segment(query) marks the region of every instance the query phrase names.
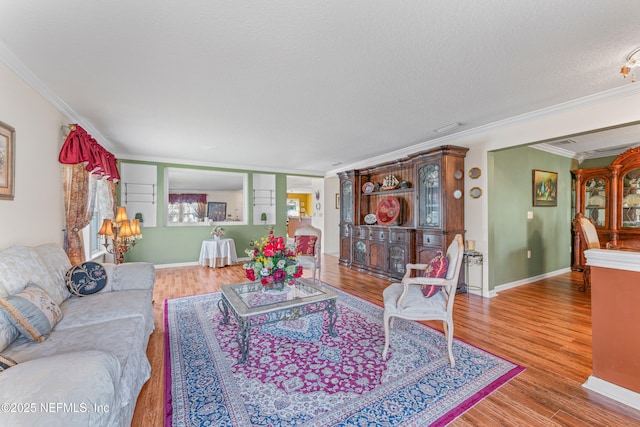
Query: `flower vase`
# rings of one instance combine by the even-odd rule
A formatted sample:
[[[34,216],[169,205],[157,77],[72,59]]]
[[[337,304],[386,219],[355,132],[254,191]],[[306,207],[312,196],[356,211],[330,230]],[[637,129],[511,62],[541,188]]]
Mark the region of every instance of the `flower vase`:
[[[263,291],[267,293],[281,293],[287,291],[288,291],[288,289],[285,284],[286,283],[280,282],[271,282],[273,283],[268,283],[264,285],[263,286]]]
[[[213,239],[217,241],[220,240],[220,236],[216,235],[215,236],[214,234]]]

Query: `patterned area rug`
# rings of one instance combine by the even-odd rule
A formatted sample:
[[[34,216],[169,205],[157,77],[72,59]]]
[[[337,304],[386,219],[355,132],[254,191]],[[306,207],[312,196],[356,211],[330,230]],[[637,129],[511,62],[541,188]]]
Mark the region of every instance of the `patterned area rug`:
[[[252,328],[248,364],[236,364],[240,351],[236,339],[237,325],[233,317],[228,325],[220,326],[221,314],[217,305],[221,293],[165,300],[165,377],[165,426],[172,426],[412,426],[445,425],[525,369],[464,342],[454,340],[455,369],[450,369],[445,340],[441,333],[419,323],[395,319],[389,355],[385,362],[380,358],[385,338],[382,323],[383,308],[336,289],[338,296],[337,338],[327,334],[327,313],[318,313],[293,321],[274,323]]]

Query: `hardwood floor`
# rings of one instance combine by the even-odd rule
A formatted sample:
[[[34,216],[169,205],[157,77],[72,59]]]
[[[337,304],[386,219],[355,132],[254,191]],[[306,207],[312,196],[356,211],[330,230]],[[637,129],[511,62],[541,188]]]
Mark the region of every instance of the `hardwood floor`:
[[[581,273],[568,273],[501,292],[497,298],[485,299],[477,296],[461,294],[456,297],[454,320],[456,337],[526,367],[526,371],[483,400],[450,425],[459,426],[640,426],[640,412],[611,400],[581,387],[591,373],[591,314],[590,293],[577,290],[582,278]],[[143,388],[138,400],[132,426],[163,426],[164,364],[164,339],[163,304],[165,299],[218,291],[219,285],[244,281],[244,272],[240,266],[213,269],[199,266],[158,269],[154,294],[155,330],[151,337],[147,352],[152,366],[152,376]],[[339,265],[336,257],[324,255],[323,262],[322,281],[356,295],[382,306],[382,291],[390,282],[355,272]],[[441,322],[430,324],[441,331]]]

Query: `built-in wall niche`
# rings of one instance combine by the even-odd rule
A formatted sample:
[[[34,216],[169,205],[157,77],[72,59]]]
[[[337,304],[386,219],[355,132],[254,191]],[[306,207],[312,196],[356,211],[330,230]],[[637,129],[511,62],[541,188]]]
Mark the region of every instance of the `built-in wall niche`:
[[[157,169],[156,165],[130,163],[122,162],[120,165],[120,173],[121,177],[120,186],[120,204],[126,208],[128,213],[132,218],[137,217],[142,219],[140,223],[141,227],[155,227],[157,220],[157,202],[158,198],[157,189]]]
[[[275,225],[276,221],[276,205],[275,201],[276,191],[276,181],[275,174],[263,174],[255,173],[252,175],[253,183],[253,221],[254,225]]]
[[[220,225],[246,225],[248,216],[248,175],[244,173],[217,171],[217,170],[174,167],[167,167],[164,172],[165,184],[165,225],[170,226],[209,226],[213,224]]]

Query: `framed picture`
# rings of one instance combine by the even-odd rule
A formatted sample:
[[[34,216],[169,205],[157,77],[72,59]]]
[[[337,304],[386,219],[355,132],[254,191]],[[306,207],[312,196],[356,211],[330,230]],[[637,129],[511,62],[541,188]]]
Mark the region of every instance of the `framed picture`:
[[[340,209],[340,195],[341,194],[337,193],[335,195],[335,207],[336,209]]]
[[[15,173],[15,129],[7,124],[0,122],[0,200],[13,200],[15,195],[15,185],[14,181]]]
[[[539,170],[533,170],[533,206],[557,206],[558,176],[556,172],[543,171]]]
[[[226,216],[227,204],[226,202],[208,202],[207,211],[207,218],[215,222],[220,222],[226,220]]]

